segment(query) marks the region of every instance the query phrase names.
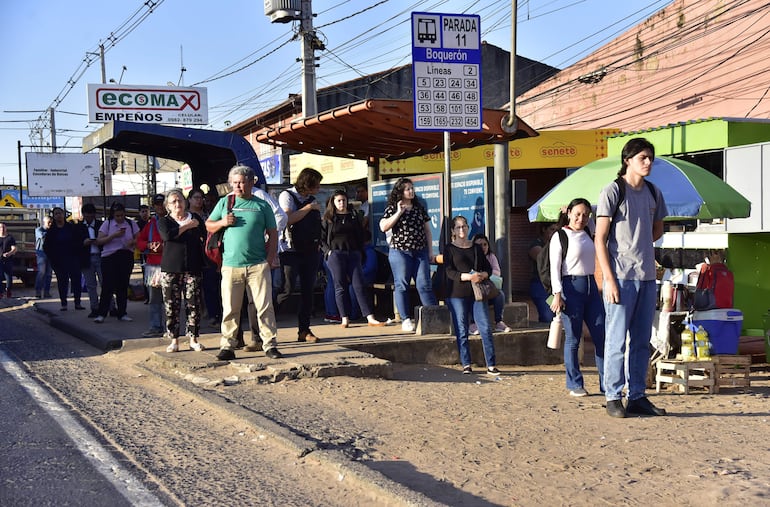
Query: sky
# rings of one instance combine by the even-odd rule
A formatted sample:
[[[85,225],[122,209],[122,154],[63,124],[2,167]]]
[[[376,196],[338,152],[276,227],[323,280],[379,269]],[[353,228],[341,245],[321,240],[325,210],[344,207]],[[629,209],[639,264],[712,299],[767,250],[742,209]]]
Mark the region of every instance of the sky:
[[[51,137],[47,122],[38,121],[51,106],[55,109],[56,145],[65,153],[79,153],[83,138],[102,124],[88,124],[87,84],[103,81],[98,46],[104,45],[105,79],[132,85],[173,85],[198,86],[207,88],[210,129],[222,129],[284,102],[290,94],[301,92],[300,42],[294,38],[294,24],[271,23],[261,0],[192,1],[188,0],[67,0],[1,0],[0,5],[0,145],[0,184],[18,185],[18,141],[22,143],[22,163],[25,152],[32,151],[31,131],[39,147],[42,129],[42,143],[50,149]],[[482,39],[508,51],[511,47],[511,0],[313,0],[314,27],[326,50],[318,52],[317,89],[411,62],[411,11],[480,15]],[[561,69],[569,66],[669,4],[669,0],[518,0],[516,36],[517,54]]]

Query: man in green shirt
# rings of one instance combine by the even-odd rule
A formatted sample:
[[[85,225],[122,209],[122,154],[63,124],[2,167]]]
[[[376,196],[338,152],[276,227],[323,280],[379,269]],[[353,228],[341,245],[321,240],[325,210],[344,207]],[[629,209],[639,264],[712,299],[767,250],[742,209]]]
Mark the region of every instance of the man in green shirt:
[[[207,232],[215,232],[226,226],[223,238],[224,249],[221,273],[222,277],[221,286],[223,309],[219,360],[235,360],[234,350],[237,344],[237,334],[245,290],[249,292],[250,300],[254,302],[263,350],[266,356],[273,359],[281,358],[282,354],[277,350],[277,328],[272,298],[272,286],[270,268],[275,259],[278,238],[274,213],[268,203],[252,195],[254,172],[250,167],[238,165],[230,170],[228,180],[235,197],[231,212],[228,213],[228,196],[221,198],[206,221]]]

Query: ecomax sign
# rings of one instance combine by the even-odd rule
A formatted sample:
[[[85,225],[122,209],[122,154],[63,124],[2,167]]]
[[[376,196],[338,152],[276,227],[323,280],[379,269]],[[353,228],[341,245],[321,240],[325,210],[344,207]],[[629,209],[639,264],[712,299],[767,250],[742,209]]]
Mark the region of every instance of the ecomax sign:
[[[89,122],[104,123],[118,120],[142,123],[189,125],[208,124],[208,108],[206,88],[182,87],[164,87],[98,84],[88,84]]]
[[[412,12],[412,45],[414,101],[414,129],[425,131],[478,131],[482,129],[480,17],[476,15],[447,14]]]

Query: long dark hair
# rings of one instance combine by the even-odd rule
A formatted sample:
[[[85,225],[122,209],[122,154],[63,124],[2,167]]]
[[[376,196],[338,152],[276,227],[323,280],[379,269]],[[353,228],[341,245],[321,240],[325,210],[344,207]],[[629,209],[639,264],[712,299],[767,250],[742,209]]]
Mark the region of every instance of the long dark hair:
[[[349,205],[349,200],[346,191],[343,189],[338,189],[328,198],[326,209],[323,216],[324,221],[332,223],[334,220],[334,216],[336,213],[336,209],[333,201],[335,197],[340,195],[345,196],[346,200],[346,212],[350,212]]]
[[[125,207],[122,203],[115,201],[111,204],[111,205],[109,209],[108,220],[113,220],[115,211],[124,211],[125,213]]]
[[[655,152],[654,145],[644,138],[632,138],[623,147],[621,155],[621,168],[618,173],[618,176],[622,176],[626,174],[627,168],[627,164],[626,160],[635,156],[639,153],[645,150],[649,150],[654,160]]]
[[[565,226],[569,224],[568,213],[576,206],[581,204],[586,206],[590,212],[592,208],[590,202],[584,198],[575,198],[569,203],[564,211],[560,211],[558,222],[560,228]]]
[[[390,206],[396,207],[398,202],[403,198],[404,190],[405,186],[408,184],[414,185],[411,179],[404,177],[402,177],[397,180],[392,189],[388,199],[387,205]],[[418,199],[415,193],[415,197],[412,201],[412,206],[419,208],[424,208]]]
[[[485,240],[489,246],[488,245],[488,250],[487,254],[494,254],[493,250],[492,249],[492,244],[486,235],[481,233],[476,233],[471,239],[471,241],[475,244],[477,240]]]

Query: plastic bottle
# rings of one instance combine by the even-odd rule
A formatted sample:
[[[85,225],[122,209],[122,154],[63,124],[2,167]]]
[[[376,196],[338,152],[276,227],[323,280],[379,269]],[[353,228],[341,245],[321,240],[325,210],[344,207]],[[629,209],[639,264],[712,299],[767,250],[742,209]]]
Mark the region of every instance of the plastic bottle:
[[[547,347],[554,350],[560,348],[562,339],[563,329],[561,319],[561,314],[557,313],[554,317],[550,325],[548,339],[547,343]]]
[[[695,329],[693,325],[688,322],[681,334],[681,355],[683,361],[692,361],[696,359],[694,345],[694,333]]]
[[[708,333],[702,326],[698,326],[698,328],[695,334],[695,348],[697,355],[698,359],[704,361],[711,360],[710,349],[710,342],[708,337]]]

